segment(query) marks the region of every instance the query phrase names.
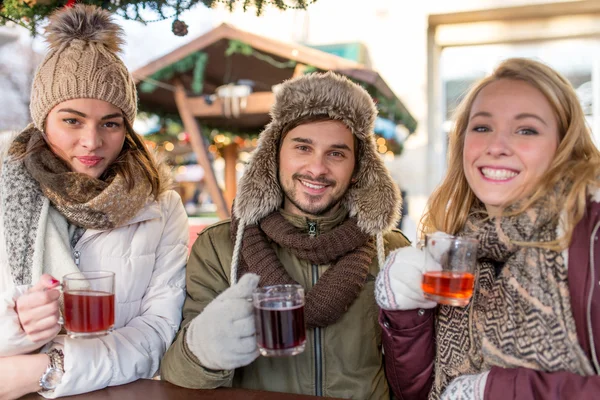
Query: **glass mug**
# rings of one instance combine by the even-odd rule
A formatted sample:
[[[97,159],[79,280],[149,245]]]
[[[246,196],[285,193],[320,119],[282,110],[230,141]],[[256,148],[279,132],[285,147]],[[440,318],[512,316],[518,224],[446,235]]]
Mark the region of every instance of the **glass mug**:
[[[63,323],[68,335],[72,338],[89,338],[107,335],[114,328],[115,310],[115,273],[106,271],[91,271],[89,272],[78,272],[65,275],[62,282],[62,289],[64,302]]]
[[[293,356],[301,353],[305,350],[306,336],[304,309],[305,303],[304,290],[300,285],[275,285],[255,289],[252,296],[255,317],[257,344],[262,356]]]
[[[441,266],[441,270],[424,272],[422,282],[422,288],[425,298],[441,304],[456,306],[466,306],[472,298],[474,282],[474,273],[477,259],[478,239],[468,238],[436,233],[427,235],[424,243],[425,259],[426,266],[435,262]]]

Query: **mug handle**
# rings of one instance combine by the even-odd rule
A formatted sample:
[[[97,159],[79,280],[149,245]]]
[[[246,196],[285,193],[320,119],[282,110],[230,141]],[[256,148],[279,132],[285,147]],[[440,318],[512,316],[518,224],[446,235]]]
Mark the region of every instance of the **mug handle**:
[[[64,325],[64,320],[63,313],[62,309],[64,305],[64,300],[60,301],[59,302],[59,317],[57,323],[62,326]],[[60,280],[58,285],[50,289],[45,288],[45,291],[50,290],[57,290],[61,293],[61,297],[65,296],[64,295],[64,291],[63,284]]]

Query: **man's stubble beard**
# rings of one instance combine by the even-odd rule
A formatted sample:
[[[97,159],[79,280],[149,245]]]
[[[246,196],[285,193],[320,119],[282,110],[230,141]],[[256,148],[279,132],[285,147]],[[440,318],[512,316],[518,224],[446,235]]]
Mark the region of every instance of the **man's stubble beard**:
[[[296,186],[293,184],[298,180],[294,177],[292,177],[292,188],[288,191],[282,184],[281,186],[285,199],[295,206],[301,212],[312,216],[319,217],[329,212],[341,202],[349,190],[351,185],[349,183],[344,191],[338,196],[334,197],[327,203],[325,205],[318,208],[310,208],[310,204],[320,201],[323,196],[316,196],[306,195],[309,201],[308,207],[300,204],[296,197]],[[315,201],[311,201],[312,197]],[[337,181],[335,184],[337,187]]]

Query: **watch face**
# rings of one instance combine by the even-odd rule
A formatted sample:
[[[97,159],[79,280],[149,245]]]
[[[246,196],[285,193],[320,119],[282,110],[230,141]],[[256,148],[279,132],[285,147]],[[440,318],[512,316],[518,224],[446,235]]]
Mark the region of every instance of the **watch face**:
[[[61,381],[63,376],[63,372],[59,369],[54,368],[50,368],[42,379],[42,387],[47,390],[52,390],[56,388]]]

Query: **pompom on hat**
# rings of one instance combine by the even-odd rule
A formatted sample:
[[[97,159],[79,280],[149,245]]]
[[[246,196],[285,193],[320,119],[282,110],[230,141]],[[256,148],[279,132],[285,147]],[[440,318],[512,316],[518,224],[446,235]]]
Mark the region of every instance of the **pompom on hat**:
[[[53,14],[46,29],[46,38],[49,45],[49,51],[40,65],[33,80],[30,103],[30,112],[36,128],[43,131],[47,115],[57,104],[71,99],[88,98],[106,101],[121,109],[126,119],[132,124],[137,112],[137,93],[131,74],[117,54],[124,42],[122,28],[114,22],[111,13],[95,6],[79,4],[72,7],[61,9]]]

